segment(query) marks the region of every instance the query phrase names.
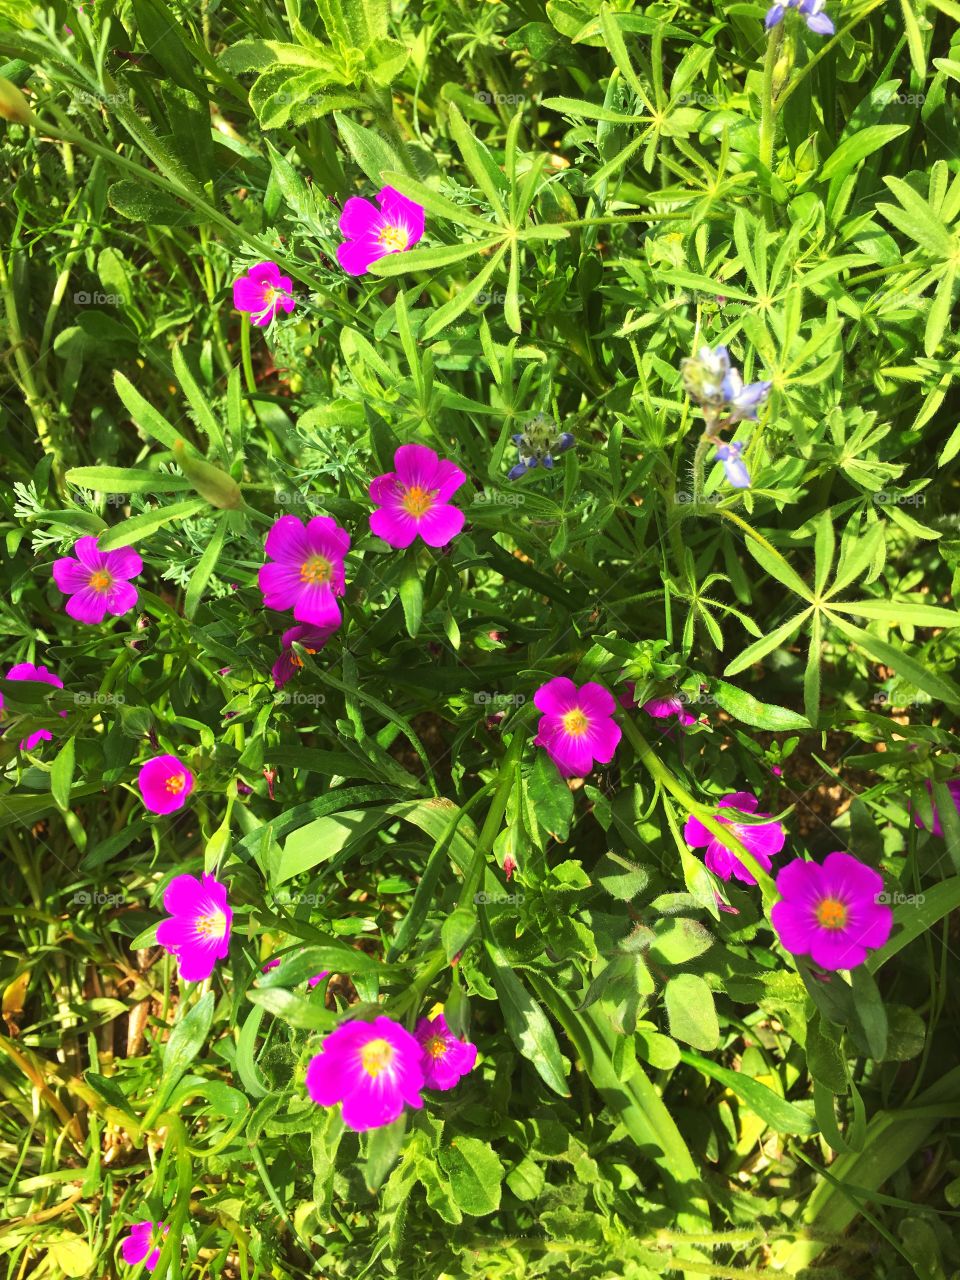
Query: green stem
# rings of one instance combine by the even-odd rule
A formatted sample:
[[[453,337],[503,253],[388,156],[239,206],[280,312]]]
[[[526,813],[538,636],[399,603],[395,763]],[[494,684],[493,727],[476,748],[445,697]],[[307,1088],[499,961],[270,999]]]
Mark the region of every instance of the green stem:
[[[252,395],[258,393],[252,365],[251,352],[251,329],[249,313],[243,312],[241,322],[241,354],[244,377],[248,393]]]
[[[481,881],[487,857],[500,830],[507,804],[510,790],[514,783],[517,768],[527,736],[526,728],[517,726],[500,767],[498,783],[478,839],[472,862],[466,874],[458,905],[465,906],[473,900]]]
[[[783,38],[783,19],[768,33],[761,94],[761,116],[759,138],[759,160],[772,177],[776,126],[776,106],[774,100],[774,73]],[[772,221],[774,212],[772,200],[768,193],[762,199],[764,215],[768,223]]]

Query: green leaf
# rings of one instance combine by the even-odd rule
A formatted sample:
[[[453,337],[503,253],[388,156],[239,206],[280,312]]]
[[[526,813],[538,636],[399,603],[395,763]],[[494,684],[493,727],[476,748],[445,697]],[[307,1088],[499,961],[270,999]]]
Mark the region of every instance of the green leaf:
[[[926,80],[927,72],[925,44],[918,20],[910,0],[900,0],[908,46],[912,65],[918,80],[921,84]]]
[[[477,920],[475,912],[465,907],[458,907],[445,919],[441,928],[441,938],[448,964],[452,964],[463,951],[477,930]]]
[[[401,570],[399,590],[408,635],[412,638],[416,637],[420,629],[423,611],[423,587],[414,553],[410,554],[404,560]]]
[[[746,541],[746,547],[754,558],[769,575],[805,600],[810,601],[813,597],[807,585],[779,552],[770,545],[748,537]]]
[[[681,1060],[735,1092],[749,1108],[776,1133],[811,1136],[819,1131],[816,1122],[806,1111],[784,1099],[767,1086],[740,1071],[731,1070],[689,1051],[682,1050],[680,1054]]]
[[[185,477],[141,469],[106,466],[72,468],[67,471],[65,478],[70,483],[96,492],[125,494],[138,493],[158,494],[188,490],[191,486]]]
[[[101,536],[98,542],[99,549],[104,551],[133,545],[154,533],[158,529],[174,520],[185,520],[210,510],[208,503],[202,498],[188,500],[141,514],[127,519]]]
[[[887,1016],[879,990],[869,970],[862,964],[851,971],[851,983],[854,997],[853,1004],[855,1023],[851,1029],[872,1058],[882,1062],[886,1053],[888,1029]]]
[[[383,133],[357,124],[347,116],[337,112],[334,117],[340,136],[359,167],[378,188],[383,186],[388,180],[385,175],[396,170],[405,171],[406,165],[405,160],[390,143]]]
[[[220,426],[206,398],[196,382],[179,345],[174,345],[172,352],[172,359],[174,371],[198,424],[207,436],[212,450],[216,453],[222,453],[224,449],[224,442]]]
[[[712,682],[711,691],[718,705],[737,720],[757,728],[775,732],[810,728],[810,722],[806,717],[775,704],[764,703],[738,687],[718,678]]]
[[[294,877],[332,859],[347,846],[359,843],[384,821],[384,810],[378,807],[342,811],[334,816],[323,816],[304,826],[287,837],[273,880],[274,886],[279,886]]]
[[[327,1010],[314,999],[299,996],[282,988],[249,989],[246,994],[249,1001],[259,1007],[264,1009],[293,1027],[304,1030],[328,1030],[337,1024],[337,1014]]]
[[[407,1126],[407,1114],[405,1110],[394,1123],[381,1126],[369,1132],[366,1141],[366,1156],[363,1167],[365,1184],[372,1194],[379,1189],[400,1157]]]
[[[470,241],[454,245],[439,245],[428,248],[409,250],[405,252],[388,254],[371,264],[370,272],[377,276],[387,278],[418,270],[431,270],[456,263],[501,243],[499,237],[485,240]]]
[[[422,336],[425,341],[434,337],[461,315],[472,304],[479,293],[483,290],[503,259],[507,246],[503,244],[486,265],[471,281],[468,285],[455,294],[451,300],[436,310],[423,328]]]
[[[160,1088],[170,1089],[181,1077],[203,1048],[207,1041],[212,1023],[215,1005],[215,997],[213,991],[208,991],[201,998],[186,1014],[177,1021],[163,1050],[162,1059],[163,1074]]]
[[[883,180],[899,201],[901,207],[880,203],[876,207],[885,218],[937,258],[950,260],[957,249],[956,240],[928,203],[904,180],[887,175]]]
[[[927,357],[932,357],[938,349],[949,322],[953,306],[956,277],[956,262],[950,262],[937,288],[927,319],[924,337],[924,352]]]
[[[522,1056],[529,1060],[548,1087],[561,1096],[568,1097],[570,1093],[565,1081],[566,1069],[554,1032],[542,1009],[520,981],[490,932],[485,929],[484,943],[493,967],[493,982],[497,992],[507,1031]]]
[[[844,620],[831,612],[829,616],[832,623],[847,639],[851,640],[877,661],[890,667],[911,684],[953,707],[960,707],[960,687],[946,676],[934,672],[899,648]]]
[[[507,190],[506,180],[499,167],[485,146],[475,136],[454,103],[450,102],[449,110],[449,123],[450,131],[461,153],[464,162],[471,175],[486,197],[501,223],[507,225],[507,214],[501,197]]]
[[[567,839],[574,810],[574,802],[572,793],[553,762],[545,751],[539,750],[536,755],[535,762],[524,781],[529,802],[536,816],[538,825],[549,833],[554,839],[562,842]]]
[[[70,808],[70,796],[75,767],[75,737],[71,735],[60,749],[52,765],[50,775],[50,789],[54,799],[59,807],[64,811]]]
[[[504,1166],[490,1144],[473,1137],[457,1136],[447,1145],[441,1146],[438,1155],[438,1162],[449,1178],[455,1200],[464,1213],[473,1216],[483,1216],[494,1212],[500,1207],[501,1187],[505,1173]]]
[[[720,1031],[712,992],[704,979],[697,974],[683,973],[669,979],[664,989],[664,997],[671,1035],[675,1038],[702,1050],[716,1050],[720,1041]]]
[[[121,180],[111,184],[107,191],[107,203],[124,218],[151,226],[196,227],[207,220],[193,210],[177,204],[175,200],[158,191],[151,185],[132,180]]]
[[[752,665],[768,653],[779,647],[798,630],[811,611],[807,610],[793,617],[769,634],[760,638],[741,652],[739,656],[726,666],[723,675],[730,676],[738,674]]]
[[[655,938],[649,949],[649,954],[653,962],[670,966],[684,964],[702,954],[714,944],[713,936],[700,922],[693,919],[679,917],[658,921],[654,927]]]
[[[887,621],[892,625],[907,623],[925,627],[950,628],[960,626],[960,611],[923,604],[915,604],[901,600],[863,600],[848,602],[835,602],[831,604],[831,610],[846,613],[851,613],[865,618]]]
[[[172,450],[177,442],[182,440],[181,436],[161,414],[147,401],[139,393],[122,373],[118,371],[114,373],[114,385],[120,399],[129,412],[136,425],[144,432]]]
[[[819,177],[822,182],[836,177],[842,178],[852,171],[867,156],[881,149],[888,142],[908,131],[911,126],[904,124],[898,125],[871,125],[844,139],[826,160],[820,171]]]
[[[193,620],[205,589],[218,563],[227,531],[227,525],[230,517],[228,512],[224,511],[220,515],[212,537],[205,548],[189,581],[184,602],[184,615],[189,620]]]

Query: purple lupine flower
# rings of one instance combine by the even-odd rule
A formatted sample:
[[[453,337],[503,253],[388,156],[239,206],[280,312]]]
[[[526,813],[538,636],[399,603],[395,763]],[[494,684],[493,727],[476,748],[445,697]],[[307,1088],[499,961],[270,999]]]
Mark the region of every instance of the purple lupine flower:
[[[346,201],[339,222],[339,229],[346,237],[345,242],[337,246],[337,258],[344,271],[357,277],[367,272],[372,264],[387,254],[406,251],[422,238],[425,222],[425,208],[404,196],[391,186],[385,186],[376,196],[380,209],[367,200],[359,197],[351,197]]]
[[[107,612],[117,617],[135,608],[139,593],[129,580],[142,573],[143,564],[140,555],[128,547],[104,551],[99,550],[95,536],[83,536],[76,541],[73,548],[75,555],[60,558],[53,563],[53,577],[57,587],[69,597],[66,606],[66,613],[76,620],[91,625],[101,623]]]
[[[307,1068],[305,1084],[309,1096],[320,1105],[329,1107],[341,1102],[343,1123],[352,1129],[361,1132],[391,1124],[401,1115],[405,1104],[416,1110],[422,1109],[423,1101],[420,1092],[424,1086],[420,1043],[392,1018],[381,1015],[371,1022],[351,1021],[342,1024],[324,1039],[320,1052],[313,1057]]]
[[[748,885],[756,885],[756,879],[737,857],[720,842],[697,818],[691,815],[684,826],[684,839],[691,848],[706,847],[705,862],[708,869],[725,881],[735,878]],[[785,842],[785,833],[781,824],[775,821],[761,824],[742,824],[717,813],[717,821],[724,826],[729,826],[738,840],[768,872],[771,868],[773,856],[781,851]],[[731,810],[742,815],[770,816],[756,813],[758,801],[752,794],[744,792],[726,794],[719,802],[719,808]]]
[[[417,1023],[414,1034],[422,1049],[421,1066],[424,1077],[424,1087],[441,1090],[448,1090],[454,1087],[460,1079],[474,1068],[478,1051],[475,1045],[454,1036],[441,1013],[431,1019],[421,1018]]]
[[[884,946],[894,925],[892,909],[880,901],[884,883],[879,873],[846,852],[834,852],[827,855],[822,865],[798,859],[784,866],[777,875],[776,888],[781,897],[769,914],[783,949],[795,955],[809,955],[817,966],[830,971],[853,969],[865,961],[868,951]]]
[[[320,651],[338,628],[332,627],[323,628],[304,625],[298,625],[284,631],[281,639],[282,653],[271,669],[276,688],[281,689],[303,666],[302,660],[292,651],[292,642],[297,642],[311,655]]]
[[[726,346],[720,344],[715,349],[704,344],[693,357],[683,359],[680,366],[685,389],[691,398],[702,404],[719,407],[724,403],[724,387],[731,369],[729,353]]]
[[[165,891],[163,904],[172,917],[162,921],[157,928],[157,942],[176,958],[181,981],[199,981],[210,977],[217,960],[228,955],[233,912],[228,902],[226,886],[205,872],[201,881],[189,874],[182,874],[173,878]]]
[[[450,502],[452,495],[466,480],[466,474],[452,462],[442,459],[429,447],[417,444],[399,446],[394,455],[395,471],[376,477],[369,485],[370,498],[378,508],[369,517],[371,531],[396,549],[409,547],[418,534],[428,546],[443,547],[462,531],[465,520],[464,512]]]
[[[826,0],[779,0],[768,9],[765,20],[765,27],[769,30],[781,22],[787,9],[794,9],[803,16],[810,31],[822,35],[832,35],[835,31],[834,24],[824,11]]]
[[[570,432],[560,432],[553,421],[541,413],[529,422],[522,433],[512,435],[511,439],[518,449],[519,462],[507,472],[507,479],[515,480],[539,465],[548,470],[553,469],[555,456],[571,448],[575,443],[575,436]]]
[[[258,580],[266,608],[282,611],[291,609],[297,622],[323,629],[335,630],[342,621],[336,598],[345,592],[344,558],[350,546],[350,535],[330,517],[313,517],[306,525],[295,515],[284,515],[275,522],[266,537],[265,550],[269,561],[259,569]]]
[[[41,682],[61,689],[65,688],[63,682],[55,673],[51,672],[44,666],[36,666],[30,663],[25,662],[13,665],[6,674],[5,678],[9,680]],[[20,742],[19,747],[21,751],[32,751],[41,741],[53,741],[53,736],[47,729],[39,729]],[[2,694],[0,694],[0,711],[2,711],[4,703]],[[67,717],[67,711],[60,711],[60,717]]]
[[[715,458],[722,463],[727,482],[734,488],[741,489],[750,488],[750,478],[746,465],[740,457],[745,444],[741,441],[733,441],[729,443],[716,445]]]
[[[621,737],[621,730],[612,717],[617,703],[607,689],[592,681],[579,687],[567,677],[556,677],[539,688],[534,695],[534,704],[542,713],[533,744],[545,749],[562,775],[566,777],[582,777],[589,773],[595,762],[605,764],[611,761]]]
[[[288,314],[294,309],[291,278],[281,274],[277,263],[266,261],[251,267],[244,276],[239,277],[233,284],[233,300],[236,310],[251,314],[251,323],[258,327],[265,327],[273,323],[279,309]]]
[[[764,380],[744,385],[740,372],[733,367],[726,376],[723,386],[724,401],[728,406],[727,414],[731,422],[737,422],[747,419],[756,421],[758,408],[764,403],[772,386],[772,381]]]

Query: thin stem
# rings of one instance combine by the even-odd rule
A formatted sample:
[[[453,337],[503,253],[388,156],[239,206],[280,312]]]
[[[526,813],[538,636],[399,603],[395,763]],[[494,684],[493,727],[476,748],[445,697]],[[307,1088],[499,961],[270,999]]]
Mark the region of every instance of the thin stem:
[[[243,312],[241,319],[241,356],[245,382],[249,394],[254,395],[258,393],[252,365],[251,352],[251,326],[248,312]]]
[[[776,105],[774,99],[774,73],[783,38],[783,18],[779,23],[769,31],[763,71],[763,81],[761,93],[761,116],[759,140],[759,158],[761,163],[772,177],[776,127]],[[765,194],[762,200],[764,215],[769,225],[775,212],[770,194]]]

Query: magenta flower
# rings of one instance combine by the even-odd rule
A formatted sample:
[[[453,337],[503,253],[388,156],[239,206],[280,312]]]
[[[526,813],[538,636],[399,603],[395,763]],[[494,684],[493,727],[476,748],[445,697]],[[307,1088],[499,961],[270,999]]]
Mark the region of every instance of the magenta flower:
[[[684,828],[684,839],[691,848],[706,846],[705,862],[708,869],[725,881],[735,878],[748,885],[756,885],[756,879],[733,853],[720,843],[697,818],[689,816]],[[717,814],[717,821],[724,826],[729,826],[736,837],[766,870],[770,870],[773,856],[781,851],[785,842],[785,831],[779,822],[759,824],[741,824]],[[756,814],[758,801],[751,793],[739,792],[725,795],[719,802],[719,808],[728,808],[740,814]],[[770,815],[757,814],[761,817]]]
[[[589,682],[578,688],[568,677],[556,677],[539,688],[534,696],[534,704],[543,714],[539,722],[534,744],[545,749],[564,777],[581,777],[589,773],[595,762],[606,764],[611,761],[621,737],[621,729],[612,718],[617,702],[606,689],[597,683]]]
[[[310,1097],[323,1107],[342,1103],[342,1119],[349,1128],[360,1132],[390,1124],[398,1118],[405,1104],[420,1110],[424,1104],[419,1092],[424,1086],[420,1046],[417,1040],[398,1023],[386,1016],[379,1016],[373,1022],[351,1021],[342,1024],[325,1038],[321,1050],[309,1063],[305,1084]]]
[[[439,1014],[432,1019],[421,1018],[417,1023],[414,1034],[421,1047],[421,1067],[424,1078],[424,1087],[441,1090],[448,1090],[454,1087],[460,1079],[474,1068],[478,1050],[473,1044],[455,1037],[448,1027],[443,1014]]]
[[[176,958],[180,978],[184,981],[200,981],[210,976],[217,960],[227,956],[233,915],[227,899],[226,887],[211,875],[204,873],[201,880],[187,873],[173,877],[164,894],[164,907],[172,917],[161,922],[157,930],[157,942]]]
[[[466,480],[466,474],[453,463],[442,459],[428,446],[408,443],[398,448],[394,456],[395,471],[383,474],[372,481],[369,487],[370,498],[378,508],[369,517],[371,530],[394,548],[407,548],[418,534],[428,546],[443,547],[460,532],[465,522],[464,511],[450,504],[449,499]]]
[[[332,631],[341,625],[341,614],[335,598],[345,593],[344,558],[350,546],[350,536],[331,517],[313,517],[306,525],[295,515],[284,515],[277,520],[267,535],[265,545],[266,554],[271,561],[261,567],[258,580],[266,608],[280,611],[291,610],[297,622]]]
[[[267,261],[251,267],[245,275],[238,278],[233,285],[233,305],[238,311],[250,313],[252,325],[264,328],[273,322],[279,309],[288,314],[295,308],[292,293],[292,281],[290,277],[282,275],[276,263]]]
[[[323,980],[329,976],[331,971],[322,971],[322,972],[309,978],[308,981],[308,986],[312,988],[316,986]],[[262,971],[265,972],[279,966],[281,960],[278,956],[270,959],[262,965]]]
[[[947,781],[946,785],[956,808],[960,813],[960,778]],[[931,830],[934,835],[942,837],[943,831],[937,806],[933,803],[932,808],[933,821]],[[915,811],[914,818],[915,823],[920,829],[925,829],[925,825],[919,813]],[[928,779],[925,783],[927,792],[932,795],[932,785]]]
[[[129,580],[142,573],[143,564],[140,555],[128,547],[107,551],[99,551],[95,537],[87,536],[78,539],[73,548],[75,556],[62,557],[53,563],[53,578],[58,588],[69,597],[65,608],[69,616],[85,624],[99,624],[108,612],[117,617],[135,608],[139,593]]]
[[[194,775],[175,755],[162,755],[150,759],[141,766],[138,777],[138,784],[145,807],[152,812],[159,814],[167,814],[182,808],[194,787]]]
[[[797,859],[784,866],[777,875],[776,888],[781,897],[771,910],[771,920],[783,947],[793,955],[810,955],[815,964],[826,970],[853,969],[865,961],[868,951],[882,946],[889,937],[893,922],[892,909],[879,901],[884,886],[880,874],[846,852],[833,852],[826,857],[822,865]]]
[[[667,719],[675,717],[684,727],[697,723],[697,718],[691,715],[684,709],[685,705],[682,699],[678,695],[651,699],[642,704],[642,710],[652,718],[661,719]]]
[[[297,625],[285,631],[282,636],[282,653],[271,669],[275,685],[280,690],[303,666],[302,660],[292,651],[292,643],[297,641],[309,654],[314,654],[321,650],[335,631],[335,627],[320,628],[306,625]]]
[[[386,185],[376,196],[380,210],[368,200],[354,196],[347,200],[339,221],[339,229],[348,239],[337,247],[337,258],[344,271],[351,275],[358,276],[366,273],[373,262],[390,253],[405,251],[420,240],[424,232],[425,212],[422,206],[402,195],[392,187]]]
[[[143,1221],[131,1226],[130,1234],[122,1243],[121,1250],[124,1261],[129,1265],[134,1266],[146,1259],[146,1270],[153,1272],[159,1259],[164,1236],[169,1232],[169,1227],[162,1222]]]
[[[62,680],[44,666],[38,666],[24,662],[11,667],[5,678],[9,680],[42,682],[61,689],[65,688]],[[53,736],[47,729],[39,729],[20,742],[19,747],[21,751],[31,751],[42,741],[53,741]],[[2,711],[4,703],[2,694],[0,694],[0,711]],[[67,711],[60,711],[61,717],[66,717]]]

